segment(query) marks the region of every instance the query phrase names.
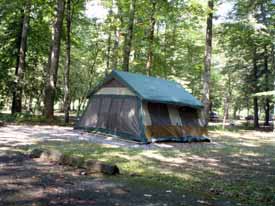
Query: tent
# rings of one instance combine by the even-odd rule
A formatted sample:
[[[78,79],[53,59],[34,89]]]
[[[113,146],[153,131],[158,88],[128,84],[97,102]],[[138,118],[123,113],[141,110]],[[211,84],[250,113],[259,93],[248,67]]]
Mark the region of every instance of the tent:
[[[78,129],[82,129],[90,131],[97,131],[114,135],[128,139],[147,143],[157,141],[179,141],[183,142],[200,141],[210,141],[207,137],[207,130],[204,126],[203,122],[200,117],[200,112],[203,107],[202,103],[189,93],[179,84],[175,82],[138,74],[113,70],[100,85],[95,88],[89,95],[89,101],[86,109],[74,128]]]

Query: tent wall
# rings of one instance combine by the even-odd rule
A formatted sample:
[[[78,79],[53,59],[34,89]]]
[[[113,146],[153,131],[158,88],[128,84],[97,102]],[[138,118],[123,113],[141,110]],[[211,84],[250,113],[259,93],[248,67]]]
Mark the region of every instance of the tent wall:
[[[143,102],[142,106],[143,118],[143,123],[145,127],[145,135],[148,140],[159,138],[167,138],[171,137],[175,138],[179,138],[192,136],[199,137],[207,135],[207,129],[204,128],[199,115],[200,111],[198,110],[187,107],[183,107],[163,104],[157,103]]]
[[[125,136],[131,139],[139,140],[142,135],[141,124],[140,125],[138,98],[130,96],[108,95],[93,95],[88,104],[87,108],[79,122],[76,128],[91,129],[96,129],[100,131],[112,133],[116,135]]]

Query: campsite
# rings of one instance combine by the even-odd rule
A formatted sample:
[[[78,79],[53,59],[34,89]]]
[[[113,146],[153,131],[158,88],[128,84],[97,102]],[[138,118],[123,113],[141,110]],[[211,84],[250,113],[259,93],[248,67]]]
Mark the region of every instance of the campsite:
[[[275,205],[275,12],[275,0],[52,0],[48,1],[34,0],[0,0],[0,206],[194,206],[271,206]]]

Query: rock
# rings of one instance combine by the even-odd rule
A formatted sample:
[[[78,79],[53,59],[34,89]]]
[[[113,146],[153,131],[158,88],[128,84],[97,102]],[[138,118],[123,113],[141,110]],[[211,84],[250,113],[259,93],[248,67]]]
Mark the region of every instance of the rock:
[[[64,156],[62,153],[56,150],[50,149],[52,150],[44,150],[40,156],[40,159],[44,161],[59,163],[61,164],[63,162]]]
[[[84,168],[86,168],[88,174],[89,173],[101,173],[110,175],[114,175],[119,174],[119,168],[115,165],[108,164],[100,162],[101,161],[90,160],[86,160],[84,164]]]
[[[43,152],[43,150],[38,148],[36,148],[32,149],[29,153],[29,157],[32,158],[40,158],[40,157]]]

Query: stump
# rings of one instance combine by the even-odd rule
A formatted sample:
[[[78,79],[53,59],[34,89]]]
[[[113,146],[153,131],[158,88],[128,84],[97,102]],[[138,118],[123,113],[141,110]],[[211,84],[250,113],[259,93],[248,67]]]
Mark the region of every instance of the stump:
[[[84,168],[86,168],[88,174],[89,173],[101,173],[110,175],[114,175],[119,174],[119,169],[116,165],[112,165],[104,163],[99,161],[91,160],[86,160],[84,164]]]

